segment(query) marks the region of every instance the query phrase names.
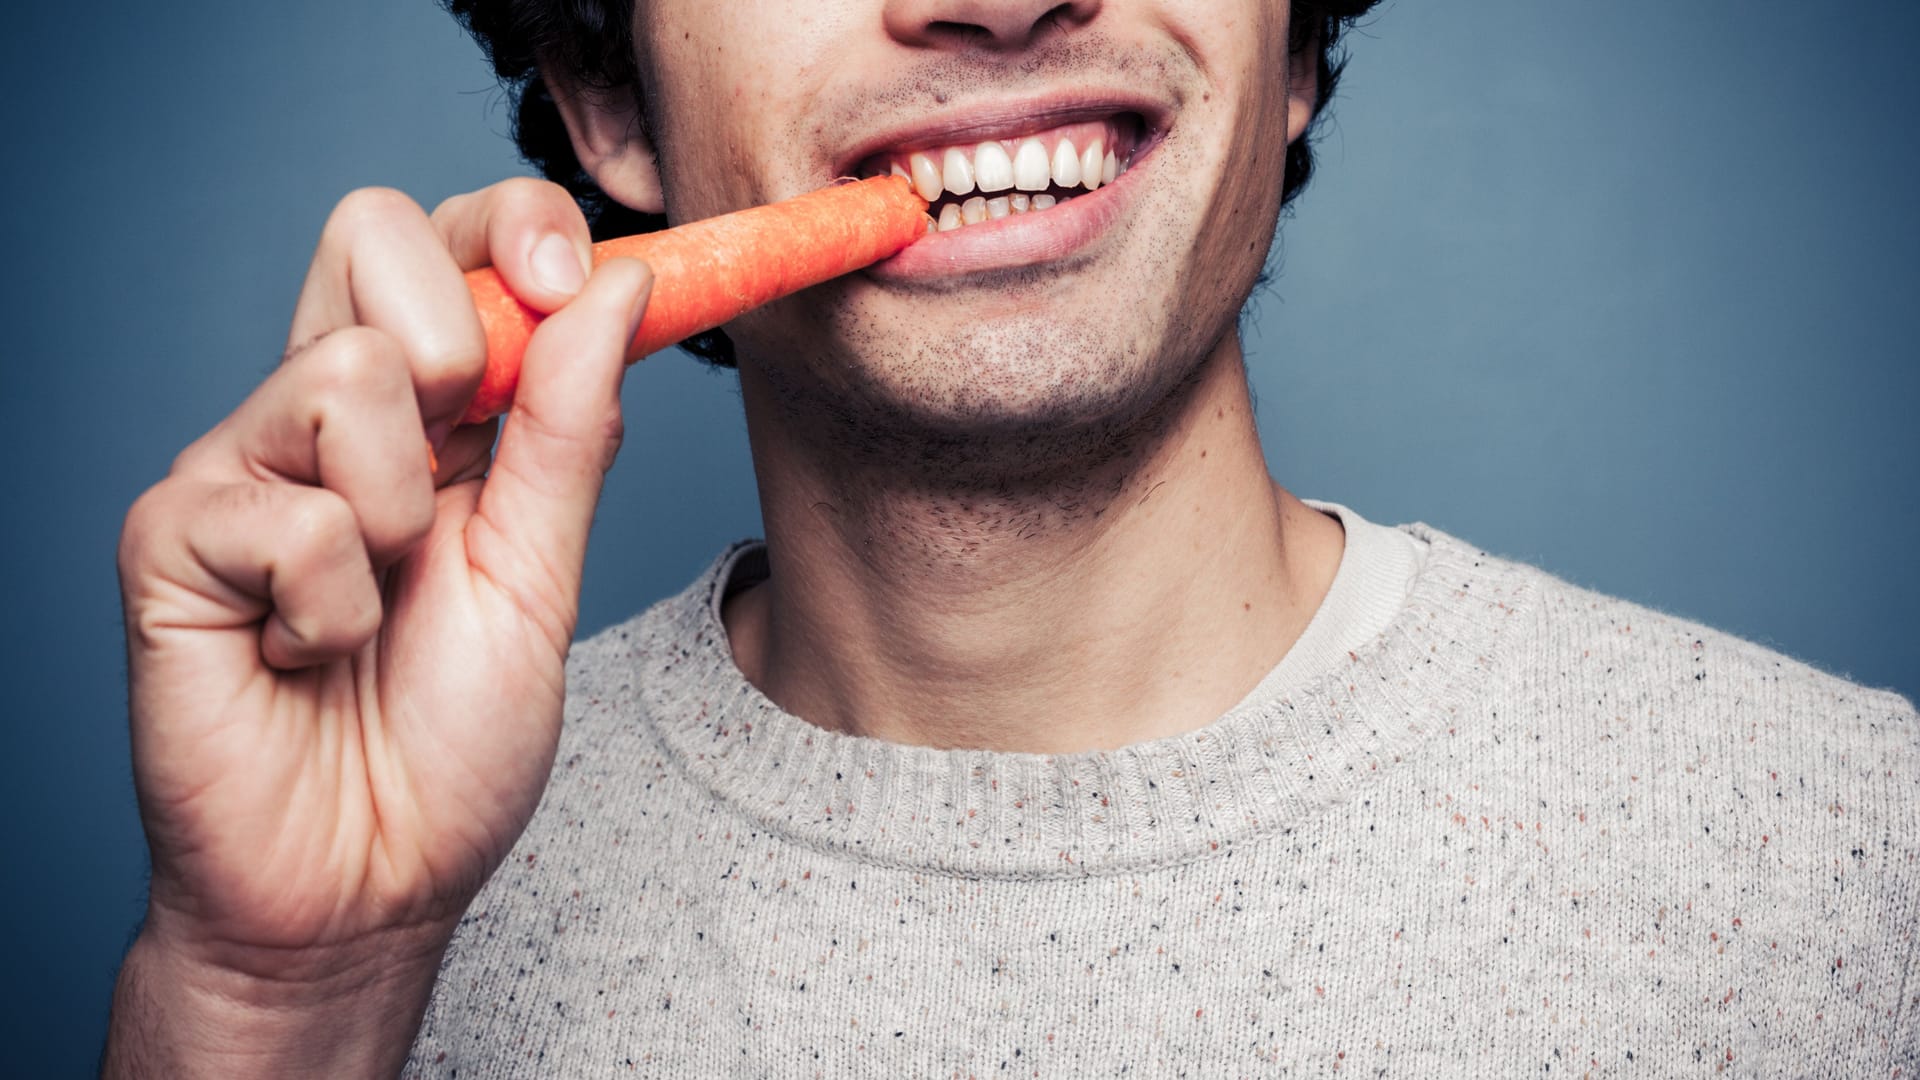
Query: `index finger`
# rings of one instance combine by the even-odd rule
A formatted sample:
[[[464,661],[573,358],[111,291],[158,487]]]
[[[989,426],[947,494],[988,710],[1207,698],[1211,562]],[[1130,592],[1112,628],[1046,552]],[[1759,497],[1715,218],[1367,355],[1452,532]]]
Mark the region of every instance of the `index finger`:
[[[529,178],[515,178],[446,200],[433,210],[431,220],[463,272],[489,266],[498,271],[515,297],[546,315],[557,310],[580,291],[592,266],[591,236],[585,219],[573,197],[557,184]]]
[[[337,205],[324,228],[292,318],[284,364],[335,331],[358,325],[379,329],[399,342],[410,367],[422,416],[430,422],[455,417],[475,390],[485,365],[486,339],[471,293],[440,235],[421,208],[401,191],[366,187],[350,194]]]

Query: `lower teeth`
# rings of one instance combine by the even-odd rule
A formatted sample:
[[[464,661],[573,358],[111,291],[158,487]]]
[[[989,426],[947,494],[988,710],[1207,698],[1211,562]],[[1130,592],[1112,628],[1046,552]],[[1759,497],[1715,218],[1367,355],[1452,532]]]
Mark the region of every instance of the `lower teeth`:
[[[1070,199],[1074,196],[1056,196],[1050,193],[1031,195],[1027,193],[1014,193],[1009,195],[990,198],[975,196],[958,203],[947,203],[941,206],[937,218],[929,214],[929,231],[951,231],[967,225],[1033,211],[1049,209]]]

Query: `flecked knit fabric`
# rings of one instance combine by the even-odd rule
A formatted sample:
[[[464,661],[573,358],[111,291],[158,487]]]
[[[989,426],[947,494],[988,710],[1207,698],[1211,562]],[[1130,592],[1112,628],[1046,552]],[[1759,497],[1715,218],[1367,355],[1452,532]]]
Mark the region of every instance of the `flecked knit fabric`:
[[[717,611],[728,576],[760,550],[736,547],[686,592],[575,647],[562,747],[540,811],[457,933],[406,1071],[433,1077],[614,1076],[1750,1076],[1920,1076],[1920,725],[1910,704],[1683,620],[1598,595],[1413,524],[1430,549],[1401,615],[1345,665],[1274,699],[1251,701],[1196,732],[1107,752],[1057,756],[939,751],[829,733],[777,709],[733,666]]]

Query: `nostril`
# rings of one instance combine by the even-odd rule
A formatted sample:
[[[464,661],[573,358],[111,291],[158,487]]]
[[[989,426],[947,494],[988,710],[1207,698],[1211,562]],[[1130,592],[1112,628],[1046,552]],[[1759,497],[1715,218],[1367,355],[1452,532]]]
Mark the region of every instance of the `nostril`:
[[[1037,37],[1046,32],[1064,30],[1066,20],[1072,15],[1074,6],[1072,3],[1060,3],[1043,14],[1034,24],[1033,36]]]
[[[990,44],[993,36],[987,28],[976,24],[944,20],[929,23],[925,29],[928,36],[944,44],[964,46],[974,46]]]

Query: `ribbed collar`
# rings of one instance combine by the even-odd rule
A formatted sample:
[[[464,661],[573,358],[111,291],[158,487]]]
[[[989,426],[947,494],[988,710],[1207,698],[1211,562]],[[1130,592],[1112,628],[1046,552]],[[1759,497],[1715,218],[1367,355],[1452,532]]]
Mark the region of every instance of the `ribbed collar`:
[[[1427,546],[1398,529],[1372,523],[1345,505],[1304,498],[1304,504],[1340,520],[1344,534],[1343,548],[1334,579],[1304,630],[1266,677],[1241,700],[1250,706],[1285,694],[1319,675],[1346,668],[1350,652],[1357,652],[1392,623],[1403,609],[1428,550]]]
[[[935,749],[831,732],[786,713],[748,683],[734,664],[719,610],[727,583],[746,560],[765,559],[759,543],[736,544],[685,592],[656,606],[632,625],[640,713],[689,778],[763,828],[804,845],[886,865],[955,875],[1036,878],[1113,874],[1213,856],[1294,826],[1377,780],[1427,737],[1473,719],[1477,699],[1517,631],[1532,590],[1524,567],[1498,560],[1422,523],[1400,527],[1430,545],[1430,554],[1399,614],[1370,645],[1352,653],[1347,667],[1324,673],[1282,696],[1244,703],[1204,728],[1108,751],[1054,755]]]

